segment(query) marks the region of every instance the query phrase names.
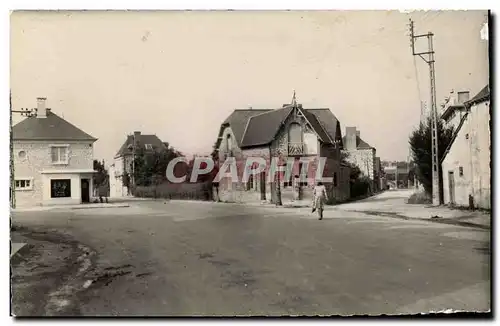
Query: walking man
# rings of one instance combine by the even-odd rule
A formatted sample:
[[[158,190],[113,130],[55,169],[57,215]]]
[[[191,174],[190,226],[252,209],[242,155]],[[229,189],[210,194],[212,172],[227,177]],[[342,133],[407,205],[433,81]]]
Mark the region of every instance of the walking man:
[[[328,199],[326,189],[322,182],[318,182],[314,189],[313,194],[313,203],[312,212],[314,212],[318,209],[319,217],[320,215],[319,220],[323,220],[323,214],[324,204]]]

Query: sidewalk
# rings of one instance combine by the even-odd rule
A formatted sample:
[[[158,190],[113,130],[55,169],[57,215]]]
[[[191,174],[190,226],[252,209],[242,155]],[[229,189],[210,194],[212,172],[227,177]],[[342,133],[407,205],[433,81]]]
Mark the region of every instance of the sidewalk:
[[[452,208],[445,206],[435,206],[419,204],[408,204],[393,200],[388,200],[383,202],[367,202],[339,205],[336,209],[347,211],[352,211],[365,213],[375,215],[382,215],[407,219],[432,220],[430,221],[444,223],[478,227],[488,229],[490,229],[491,217],[491,212],[476,210],[474,211],[462,209]]]
[[[36,212],[41,211],[62,210],[68,210],[87,209],[104,208],[125,207],[129,207],[129,204],[125,203],[88,203],[90,204],[66,205],[41,206],[33,207],[23,207],[11,209],[12,212]]]

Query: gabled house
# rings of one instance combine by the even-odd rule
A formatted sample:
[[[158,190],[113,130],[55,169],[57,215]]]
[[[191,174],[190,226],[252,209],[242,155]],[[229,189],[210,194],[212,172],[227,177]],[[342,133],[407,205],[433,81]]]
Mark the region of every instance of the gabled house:
[[[136,155],[140,153],[148,153],[161,152],[167,149],[167,145],[163,142],[155,135],[147,134],[143,134],[139,131],[136,131],[132,134],[127,136],[124,142],[114,157],[114,161],[110,168],[110,192],[112,197],[120,197],[130,195],[124,179],[126,174],[130,177],[130,181],[133,185],[133,162]]]
[[[46,98],[38,98],[37,115],[25,119],[13,127],[13,150],[16,206],[20,207],[63,204],[76,204],[90,202],[91,192],[93,188],[92,181],[93,171],[93,144],[97,139],[86,133],[51,111],[46,105]]]
[[[486,85],[478,94],[468,101],[464,101],[465,113],[461,118],[452,139],[442,158],[441,163],[443,174],[444,203],[450,205],[491,209],[491,114],[489,85]]]
[[[369,144],[360,137],[360,131],[355,129],[357,127],[346,127],[346,132],[344,138],[343,136],[344,151],[348,154],[347,161],[356,165],[359,167],[364,176],[368,177],[372,181],[371,188],[372,191],[379,191],[379,173],[377,173],[376,160],[376,148]]]
[[[261,110],[247,109],[234,110],[225,121],[221,124],[216,145],[219,155],[219,167],[229,157],[234,157],[241,165],[250,157],[263,157],[268,168],[272,159],[278,157],[285,161],[290,160],[294,162],[287,181],[285,172],[279,173],[276,179],[270,178],[268,169],[249,179],[246,183],[242,181],[243,169],[238,169],[239,181],[234,183],[229,178],[221,180],[219,188],[219,196],[221,200],[234,202],[266,200],[276,203],[277,199],[278,181],[283,201],[292,200],[308,199],[312,197],[312,189],[320,176],[316,174],[320,157],[325,157],[327,160],[322,177],[331,177],[333,182],[325,185],[330,194],[330,200],[340,202],[349,198],[349,168],[340,164],[340,151],[342,147],[342,139],[339,121],[329,109],[304,109],[301,104],[285,104],[282,108]],[[301,179],[295,177],[300,175],[301,171],[306,175]]]

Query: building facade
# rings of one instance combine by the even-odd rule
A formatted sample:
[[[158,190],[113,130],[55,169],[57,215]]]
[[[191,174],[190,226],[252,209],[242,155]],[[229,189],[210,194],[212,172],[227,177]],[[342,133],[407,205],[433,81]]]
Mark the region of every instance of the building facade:
[[[305,109],[299,104],[293,103],[274,110],[235,110],[221,125],[218,137],[217,146],[219,157],[219,168],[223,169],[227,159],[233,157],[237,166],[238,180],[224,178],[220,181],[219,198],[223,201],[240,202],[266,200],[277,204],[279,191],[283,200],[293,200],[312,199],[312,190],[319,177],[318,170],[320,157],[327,158],[322,177],[332,177],[332,182],[325,185],[330,195],[331,202],[340,202],[349,199],[349,168],[340,163],[340,151],[342,147],[342,140],[339,122],[329,109]],[[243,179],[245,162],[250,158],[263,158],[266,163],[264,171],[250,177],[246,183]],[[284,165],[288,164],[284,171],[276,173],[276,178],[272,178],[271,162],[274,157]]]
[[[444,203],[448,205],[479,208],[491,209],[491,114],[489,86],[487,85],[475,96],[471,100],[464,102],[465,112],[456,129],[451,142],[444,154],[441,162],[443,171]]]
[[[16,207],[68,204],[77,204],[90,202],[93,187],[92,183],[93,169],[93,144],[97,139],[89,135],[60,117],[45,107],[45,98],[38,98],[37,116],[27,118],[13,127],[13,151]]]
[[[133,175],[133,163],[134,159],[138,153],[148,153],[159,152],[167,149],[167,145],[160,140],[156,135],[147,134],[143,134],[139,131],[135,131],[132,135],[127,135],[127,137],[115,156],[114,161],[109,168],[110,182],[110,197],[120,197],[131,196],[130,187],[127,187],[125,178],[129,178],[129,183],[134,184]]]
[[[379,179],[380,173],[377,173],[376,150],[375,148],[360,138],[360,131],[355,128],[357,127],[346,127],[346,132],[344,138],[343,136],[344,151],[347,155],[347,159],[349,162],[358,166],[364,176],[368,177],[371,181],[371,189],[375,192],[379,190],[380,183]]]

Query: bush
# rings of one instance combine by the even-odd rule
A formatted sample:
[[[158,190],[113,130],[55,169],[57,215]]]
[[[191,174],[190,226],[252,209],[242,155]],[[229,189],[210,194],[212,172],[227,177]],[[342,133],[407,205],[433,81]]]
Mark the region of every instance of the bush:
[[[418,192],[413,194],[408,198],[407,203],[410,204],[431,204],[432,202],[432,200],[430,196],[424,191],[420,192]]]
[[[351,194],[351,198],[357,198],[366,196],[370,194],[370,181],[371,180],[366,177],[361,177],[352,182],[351,183],[351,190],[350,188]]]
[[[160,184],[156,186],[137,186],[134,190],[133,194],[135,197],[146,198],[181,199],[190,200],[203,200],[208,201],[213,199],[212,186],[212,182],[206,182],[202,183],[184,183],[180,184],[166,183]]]

